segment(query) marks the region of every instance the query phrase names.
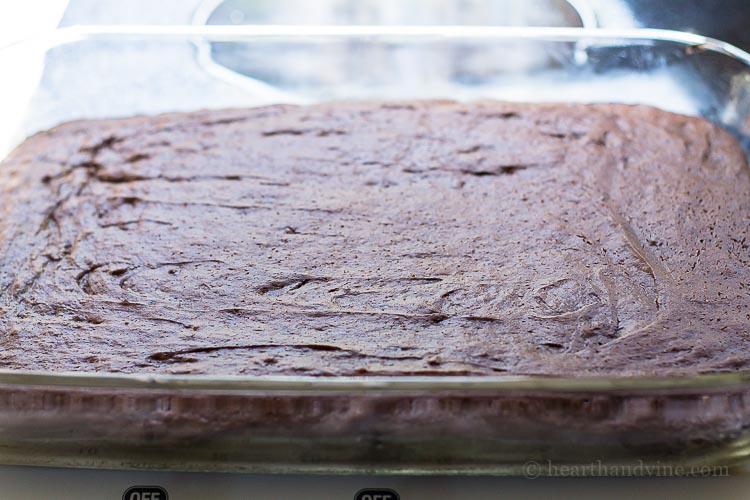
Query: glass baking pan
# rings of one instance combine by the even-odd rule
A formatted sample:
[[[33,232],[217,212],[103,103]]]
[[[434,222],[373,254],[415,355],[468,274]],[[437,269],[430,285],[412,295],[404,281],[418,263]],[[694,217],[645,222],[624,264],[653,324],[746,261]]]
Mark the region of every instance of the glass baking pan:
[[[9,464],[225,471],[504,474],[543,474],[556,470],[547,464],[584,466],[593,475],[601,466],[649,466],[656,476],[679,466],[699,471],[739,464],[750,455],[750,372],[740,371],[684,377],[641,377],[577,378],[493,376],[479,377],[266,377],[27,372],[0,370],[0,462]],[[730,130],[747,146],[750,133],[750,56],[734,47],[702,36],[659,30],[614,31],[574,28],[508,28],[445,26],[242,26],[164,27],[69,27],[0,49],[0,65],[4,75],[0,97],[0,158],[30,134],[68,120],[285,102],[306,103],[334,99],[437,97],[467,100],[482,98],[532,101],[641,103],[708,118]],[[205,61],[218,48],[231,48],[239,64],[218,71]]]

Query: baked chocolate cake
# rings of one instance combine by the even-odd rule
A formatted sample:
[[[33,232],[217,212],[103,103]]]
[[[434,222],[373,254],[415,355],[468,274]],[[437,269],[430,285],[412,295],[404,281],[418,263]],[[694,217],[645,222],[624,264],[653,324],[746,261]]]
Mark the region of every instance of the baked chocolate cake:
[[[67,123],[29,138],[0,166],[0,368],[63,371],[278,375],[479,375],[506,374],[580,375],[691,374],[745,369],[750,366],[750,173],[742,150],[730,134],[707,121],[642,106],[417,101],[334,103],[303,107],[283,106]]]

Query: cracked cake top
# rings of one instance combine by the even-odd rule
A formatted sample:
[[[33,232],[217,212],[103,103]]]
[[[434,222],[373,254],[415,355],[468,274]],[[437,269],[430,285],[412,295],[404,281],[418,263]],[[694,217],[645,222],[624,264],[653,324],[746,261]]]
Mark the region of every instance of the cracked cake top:
[[[679,374],[734,370],[750,367],[750,175],[743,152],[730,134],[705,120],[640,106],[479,102],[414,101],[333,103],[302,107],[284,106],[71,122],[28,138],[0,167],[0,368],[70,371],[312,375]]]

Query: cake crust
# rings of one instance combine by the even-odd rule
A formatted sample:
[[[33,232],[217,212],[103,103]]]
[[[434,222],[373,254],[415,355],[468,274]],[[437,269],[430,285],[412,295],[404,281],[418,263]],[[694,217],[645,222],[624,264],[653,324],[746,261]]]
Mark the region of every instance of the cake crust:
[[[654,375],[722,372],[750,368],[750,174],[743,151],[729,133],[703,119],[678,115],[645,106],[479,102],[410,101],[332,103],[309,106],[283,106],[71,122],[28,138],[0,167],[0,368],[28,370],[251,375]]]

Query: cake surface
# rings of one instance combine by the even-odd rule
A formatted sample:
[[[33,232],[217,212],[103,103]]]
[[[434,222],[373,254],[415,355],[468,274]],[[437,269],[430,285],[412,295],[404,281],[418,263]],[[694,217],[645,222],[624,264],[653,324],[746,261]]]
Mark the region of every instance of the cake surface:
[[[216,111],[68,123],[30,137],[0,167],[0,368],[28,370],[261,375],[482,375],[505,374],[580,375],[693,374],[750,368],[750,173],[742,150],[729,133],[707,121],[641,106],[414,101],[342,103]]]

